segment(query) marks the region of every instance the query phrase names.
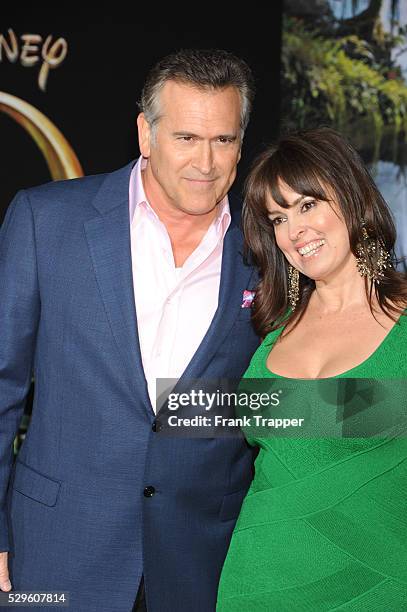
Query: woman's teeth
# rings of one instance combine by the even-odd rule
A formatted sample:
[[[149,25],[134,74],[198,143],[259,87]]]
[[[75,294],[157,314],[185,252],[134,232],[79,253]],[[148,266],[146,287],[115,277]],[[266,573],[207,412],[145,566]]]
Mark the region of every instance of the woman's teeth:
[[[298,249],[299,254],[304,257],[309,257],[316,253],[321,246],[325,244],[325,240],[319,240],[321,241],[316,241],[308,244],[302,248]]]

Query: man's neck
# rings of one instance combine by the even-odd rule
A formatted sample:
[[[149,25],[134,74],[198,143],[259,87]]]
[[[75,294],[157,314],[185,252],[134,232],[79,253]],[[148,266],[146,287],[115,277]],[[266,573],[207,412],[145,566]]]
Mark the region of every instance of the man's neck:
[[[181,219],[167,218],[166,220],[162,218],[158,212],[156,211],[160,219],[164,224],[170,238],[175,264],[176,267],[181,267],[201,242],[207,232],[209,227],[216,215],[207,216],[199,215],[200,216],[184,215],[188,218]]]
[[[219,213],[219,204],[214,207],[210,212],[203,214],[190,214],[178,209],[162,199],[159,194],[155,194],[146,180],[145,173],[142,171],[142,177],[145,194],[149,204],[165,227],[170,238],[175,263],[176,267],[181,267],[200,243],[208,230],[210,226]]]

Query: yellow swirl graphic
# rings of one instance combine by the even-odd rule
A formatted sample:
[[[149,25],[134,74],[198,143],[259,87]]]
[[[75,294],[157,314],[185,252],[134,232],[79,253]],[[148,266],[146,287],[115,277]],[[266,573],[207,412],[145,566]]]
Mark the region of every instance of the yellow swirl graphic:
[[[83,171],[80,163],[74,151],[64,136],[52,122],[42,113],[33,106],[21,99],[9,94],[0,91],[0,110],[7,114],[23,127],[31,136],[41,151],[45,159],[51,175],[52,179],[68,179],[83,176]]]

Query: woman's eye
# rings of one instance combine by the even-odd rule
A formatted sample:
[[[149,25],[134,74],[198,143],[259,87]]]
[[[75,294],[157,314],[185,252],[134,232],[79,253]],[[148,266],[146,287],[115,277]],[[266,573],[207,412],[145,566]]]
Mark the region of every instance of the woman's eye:
[[[270,220],[273,226],[276,226],[282,223],[285,219],[281,217],[277,217]]]
[[[302,204],[301,209],[302,212],[306,211],[316,206],[316,201],[312,200],[308,201],[307,201]]]

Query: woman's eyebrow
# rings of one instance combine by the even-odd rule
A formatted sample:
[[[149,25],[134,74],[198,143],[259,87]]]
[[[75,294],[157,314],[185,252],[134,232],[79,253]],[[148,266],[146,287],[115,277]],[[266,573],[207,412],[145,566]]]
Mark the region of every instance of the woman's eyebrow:
[[[290,208],[297,205],[304,199],[312,196],[301,195],[300,197],[296,199],[293,203],[289,205]],[[280,214],[283,212],[280,210],[273,210],[268,212],[269,215],[276,214]]]

